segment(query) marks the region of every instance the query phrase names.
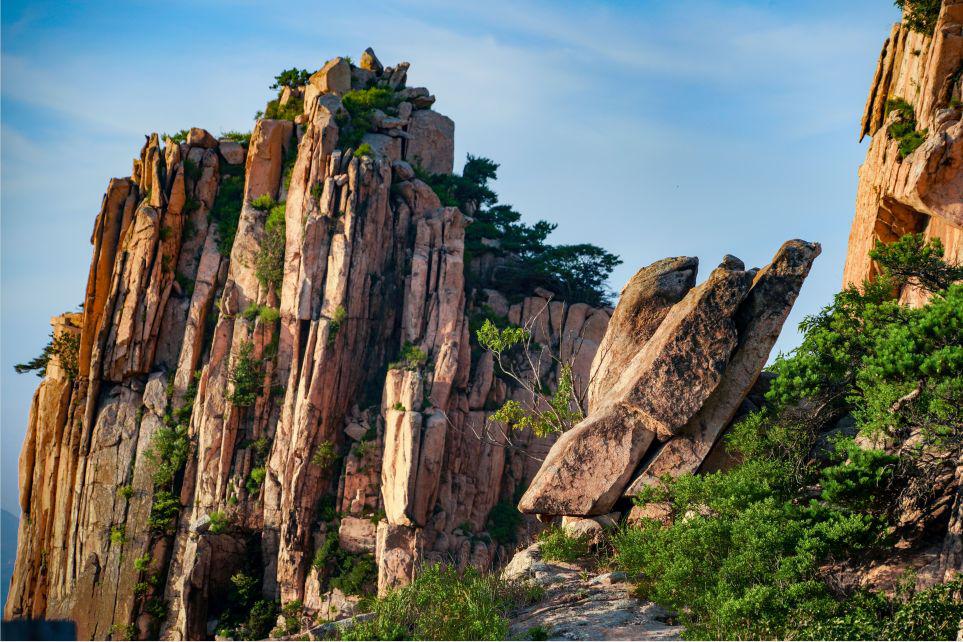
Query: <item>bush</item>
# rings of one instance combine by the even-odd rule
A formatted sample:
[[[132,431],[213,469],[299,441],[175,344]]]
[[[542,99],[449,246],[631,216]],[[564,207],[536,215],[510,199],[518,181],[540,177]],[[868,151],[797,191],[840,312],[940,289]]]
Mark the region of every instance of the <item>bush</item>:
[[[894,0],[894,4],[904,11],[904,22],[911,30],[930,35],[933,34],[935,27],[941,8],[942,0]]]
[[[334,442],[327,440],[323,440],[316,448],[312,456],[311,462],[315,465],[322,468],[326,468],[332,464],[337,459],[337,455]]]
[[[210,521],[209,524],[209,532],[213,534],[219,534],[225,531],[229,523],[227,515],[219,511],[213,511],[208,516]]]
[[[151,445],[146,455],[154,470],[152,475],[155,488],[170,488],[186,462],[190,445],[187,428],[185,425],[177,423],[173,425],[164,425],[157,429],[152,436]]]
[[[252,469],[245,483],[245,487],[250,495],[255,495],[260,492],[260,490],[266,478],[266,469],[262,466],[257,466]]]
[[[220,133],[220,138],[229,141],[239,143],[246,146],[249,145],[252,134],[251,132],[241,132],[234,130],[223,132]]]
[[[284,70],[275,77],[275,81],[270,87],[270,89],[277,90],[284,87],[295,88],[305,85],[310,77],[311,73],[304,69],[292,68]]]
[[[347,595],[368,595],[376,585],[377,579],[377,567],[372,556],[365,554],[352,554],[340,548],[338,537],[332,532],[315,552],[312,564],[318,572],[323,584],[323,590],[337,588]]]
[[[235,407],[249,407],[255,403],[259,389],[262,383],[261,364],[253,355],[254,349],[253,341],[242,341],[239,345],[234,362],[228,373],[228,379],[233,387],[226,397]]]
[[[160,138],[165,139],[169,139],[173,143],[178,144],[185,143],[189,134],[189,129],[182,129],[172,135],[165,134]]]
[[[56,357],[60,366],[66,374],[69,380],[75,379],[78,373],[78,359],[80,343],[80,335],[67,332],[60,332],[56,336],[51,332],[49,341],[39,356],[25,363],[14,365],[15,371],[19,374],[35,371],[38,377],[42,378],[46,376],[47,367],[51,358]]]
[[[405,341],[400,352],[398,360],[392,362],[388,365],[388,369],[400,369],[415,370],[427,363],[428,356],[426,352],[407,341]]]
[[[338,118],[339,134],[338,147],[344,151],[350,148],[359,149],[362,145],[362,140],[364,135],[373,129],[372,118],[375,110],[380,110],[392,115],[397,114],[397,106],[401,101],[394,91],[385,87],[373,87],[368,89],[348,91],[342,98],[342,102],[347,114]]]
[[[273,208],[276,204],[275,200],[268,194],[262,194],[251,201],[252,207],[261,211],[265,212]]]
[[[267,288],[273,288],[276,292],[280,290],[284,269],[284,258],[286,242],[285,229],[285,203],[271,206],[264,228],[264,234],[255,261],[255,274],[260,283]]]
[[[244,180],[243,176],[227,175],[221,179],[217,195],[210,213],[211,220],[215,223],[218,235],[218,249],[223,256],[230,256],[237,230],[243,198]]]
[[[358,158],[369,157],[373,157],[374,153],[372,148],[370,144],[366,143],[361,143],[357,148],[354,153],[354,157]]]
[[[111,543],[115,545],[122,545],[127,541],[126,534],[126,525],[116,525],[111,527],[110,538]]]
[[[280,105],[280,99],[271,100],[266,107],[263,117],[268,119],[287,120],[293,121],[304,112],[303,98],[299,97],[291,97],[285,105]]]
[[[172,533],[181,507],[179,500],[171,492],[164,490],[155,492],[150,514],[148,521],[148,525],[151,530],[161,533]]]
[[[587,555],[589,551],[587,538],[583,536],[578,537],[570,536],[560,527],[551,527],[539,534],[538,540],[542,557],[547,560],[572,563]]]
[[[925,140],[928,130],[918,131],[916,126],[915,112],[911,105],[902,98],[894,98],[887,101],[886,114],[895,111],[899,117],[890,125],[887,131],[890,138],[899,142],[899,160],[903,159],[917,149]]]
[[[333,345],[342,325],[347,318],[347,311],[343,305],[339,305],[335,310],[329,322],[329,331],[326,343],[329,346]]]
[[[363,622],[356,621],[340,630],[339,638],[346,640],[396,640],[411,639],[434,640],[508,640],[508,616],[512,609],[539,600],[541,593],[530,585],[504,581],[493,575],[484,575],[469,566],[460,577],[456,569],[433,564],[424,566],[411,584],[374,601],[373,606],[374,618]]]

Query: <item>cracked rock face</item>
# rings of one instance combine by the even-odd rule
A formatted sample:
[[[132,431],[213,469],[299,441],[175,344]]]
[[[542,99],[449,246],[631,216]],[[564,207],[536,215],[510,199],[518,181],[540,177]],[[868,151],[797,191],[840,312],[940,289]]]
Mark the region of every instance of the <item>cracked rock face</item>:
[[[548,515],[585,516],[608,514],[622,494],[634,494],[663,475],[697,471],[754,386],[813,262],[820,250],[819,245],[790,240],[779,250],[771,263],[761,270],[746,271],[739,260],[728,256],[705,282],[695,287],[695,259],[666,259],[638,272],[626,287],[596,358],[596,367],[605,384],[591,389],[589,416],[555,443],[519,504],[520,511]]]
[[[928,239],[940,239],[945,249],[945,259],[957,263],[963,262],[963,140],[963,82],[958,71],[963,63],[963,4],[958,0],[945,0],[932,37],[913,32],[901,24],[894,25],[883,46],[864,113],[860,137],[873,136],[865,160],[859,171],[856,211],[850,233],[843,285],[858,284],[877,275],[878,269],[867,255],[877,242],[889,243],[908,233],[921,233]],[[886,102],[893,98],[902,98],[913,107],[919,132],[925,130],[925,142],[904,158],[900,158],[898,141],[893,141],[886,131],[896,114],[886,114]],[[906,286],[900,296],[903,303],[921,304],[928,295],[913,286]]]
[[[303,114],[288,120],[258,120],[248,144],[222,140],[195,126],[181,143],[149,135],[129,177],[111,180],[95,222],[84,312],[53,318],[54,331],[79,337],[77,374],[72,379],[54,358],[35,395],[20,465],[22,519],[16,567],[5,616],[75,619],[80,638],[107,637],[112,627],[131,627],[141,638],[205,638],[219,614],[212,610],[238,570],[253,574],[265,599],[297,601],[329,618],[352,613],[358,598],[326,590],[311,562],[327,538],[336,537],[345,554],[374,557],[381,591],[410,582],[422,560],[485,568],[503,565],[512,551],[484,536],[492,508],[526,486],[554,440],[522,431],[507,442],[479,437],[492,410],[511,398],[524,402],[524,392],[496,375],[490,358],[481,357],[469,329],[469,316],[491,308],[517,325],[532,324],[540,343],[574,362],[574,377],[588,383],[593,358],[608,325],[609,311],[560,301],[541,291],[511,303],[497,289],[475,290],[465,280],[464,233],[469,220],[457,208],[443,207],[430,187],[416,177],[415,163],[432,172],[452,171],[454,123],[431,109],[434,99],[427,89],[405,87],[408,63],[385,67],[369,49],[357,68],[341,57],[328,62],[303,87],[286,89],[280,101],[304,100]],[[339,144],[342,95],[373,82],[396,90],[401,101],[395,113],[372,119],[372,154],[357,157]],[[260,279],[257,266],[270,235],[262,196],[284,203],[283,256],[278,283]],[[155,483],[154,435],[177,428],[187,441],[183,464],[168,482]],[[158,501],[177,507],[163,527],[148,524]],[[393,365],[403,350],[417,350],[424,358]],[[156,600],[168,605],[160,620],[145,607]],[[554,365],[543,364],[550,387],[559,377]],[[237,217],[236,233],[220,219],[226,211]]]

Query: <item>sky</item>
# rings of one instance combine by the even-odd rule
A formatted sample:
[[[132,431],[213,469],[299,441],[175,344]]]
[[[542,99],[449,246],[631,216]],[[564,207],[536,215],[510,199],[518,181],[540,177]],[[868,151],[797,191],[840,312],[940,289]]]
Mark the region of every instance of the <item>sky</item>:
[[[387,1],[370,3],[208,1],[30,2],[3,0],[0,117],[0,484],[3,508],[18,513],[16,464],[37,377],[14,374],[13,365],[37,355],[47,340],[50,316],[75,309],[82,300],[91,253],[90,232],[109,178],[127,176],[146,134],[200,126],[214,132],[251,129],[254,112],[264,107],[274,75],[291,66],[315,69],[337,54],[355,58],[370,45],[385,64],[410,61],[409,86],[427,86],[438,98],[434,108],[456,121],[456,168],[469,152],[501,163],[496,191],[531,223],[541,218],[558,224],[552,243],[595,243],[621,256],[624,262],[610,278],[616,292],[638,268],[667,256],[699,256],[702,278],[728,253],[753,266],[764,266],[785,239],[819,241],[823,248],[776,348],[788,352],[798,343],[797,322],[827,304],[839,288],[855,198],[857,171],[867,145],[857,143],[858,125],[881,45],[898,13],[889,0],[641,0],[634,2]]]

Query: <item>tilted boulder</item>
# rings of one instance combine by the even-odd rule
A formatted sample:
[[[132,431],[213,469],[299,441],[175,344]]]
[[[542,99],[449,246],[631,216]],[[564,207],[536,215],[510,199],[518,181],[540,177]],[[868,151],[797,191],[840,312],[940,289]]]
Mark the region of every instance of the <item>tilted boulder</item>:
[[[751,275],[738,259],[728,256],[703,284],[693,289],[671,309],[652,336],[627,364],[619,380],[594,402],[598,410],[562,436],[552,448],[519,504],[521,512],[555,515],[600,515],[610,512],[656,435],[669,438],[688,422],[718,385],[737,343],[734,313],[750,287]]]
[[[629,362],[652,336],[673,306],[683,298],[695,284],[698,268],[698,259],[691,257],[675,257],[661,260],[639,270],[622,290],[618,306],[612,316],[606,333],[592,363],[591,376],[587,394],[589,412],[595,411],[597,404],[593,401],[603,398],[606,391],[614,385]]]
[[[821,250],[819,245],[793,239],[781,247],[770,264],[757,273],[749,293],[736,312],[735,320],[739,338],[739,344],[727,367],[722,381],[702,407],[675,438],[665,443],[626,492],[628,496],[638,494],[645,486],[657,482],[661,476],[695,472],[706,457],[726,426],[730,423],[759,376],[815,259]]]

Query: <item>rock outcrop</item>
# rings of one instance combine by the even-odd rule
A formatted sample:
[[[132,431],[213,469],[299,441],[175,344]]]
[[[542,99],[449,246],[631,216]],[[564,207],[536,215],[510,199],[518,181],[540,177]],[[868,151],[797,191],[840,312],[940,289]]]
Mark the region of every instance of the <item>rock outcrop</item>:
[[[728,255],[703,284],[694,287],[696,263],[693,259],[667,259],[638,272],[623,293],[596,358],[597,376],[606,382],[592,389],[589,417],[557,440],[519,503],[520,511],[545,515],[587,516],[608,514],[623,493],[635,494],[646,484],[665,474],[674,475],[698,470],[756,382],[819,249],[819,245],[790,240],[778,251],[771,264],[758,271],[746,271],[741,261]],[[633,474],[640,476],[629,486]]]
[[[942,241],[949,262],[963,263],[963,141],[963,80],[959,71],[963,63],[963,1],[944,0],[932,37],[912,31],[905,24],[896,24],[884,43],[863,116],[860,137],[873,136],[865,159],[859,171],[856,211],[850,234],[843,285],[858,285],[876,275],[878,269],[867,255],[877,242],[889,243],[908,233],[923,233],[926,238],[937,238]],[[917,128],[925,140],[905,158],[900,151],[900,143],[888,134],[888,128],[901,115],[886,105],[894,99],[902,99],[912,106]],[[925,300],[927,294],[909,284],[900,295],[903,302],[917,305]]]
[[[525,402],[524,392],[498,374],[469,331],[469,317],[491,313],[533,328],[539,344],[574,361],[574,376],[585,384],[609,319],[609,310],[559,301],[543,290],[516,301],[467,281],[463,254],[467,214],[442,204],[429,186],[417,178],[413,164],[436,174],[453,168],[454,123],[431,109],[435,98],[424,88],[406,86],[408,63],[385,67],[369,49],[356,67],[343,57],[329,61],[301,87],[284,87],[276,105],[304,108],[286,120],[260,119],[246,144],[192,127],[181,142],[149,135],[129,177],[111,180],[94,225],[93,253],[83,311],[54,318],[54,334],[74,336],[78,346],[75,370],[52,359],[34,399],[20,466],[22,512],[17,564],[5,615],[73,619],[80,637],[204,638],[214,631],[234,574],[242,571],[257,580],[265,600],[302,603],[306,616],[350,614],[358,599],[330,586],[313,561],[336,540],[338,550],[378,569],[371,591],[406,583],[424,560],[490,568],[505,561],[512,551],[485,534],[493,506],[510,503],[528,483],[554,439],[521,431],[508,442],[485,434],[491,410],[510,398]],[[390,90],[398,107],[372,113],[357,153],[342,143],[347,93],[375,86]],[[542,373],[551,386],[559,375],[549,362]]]

